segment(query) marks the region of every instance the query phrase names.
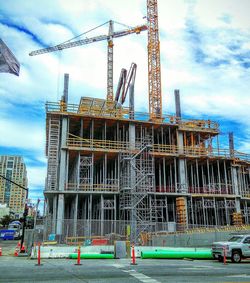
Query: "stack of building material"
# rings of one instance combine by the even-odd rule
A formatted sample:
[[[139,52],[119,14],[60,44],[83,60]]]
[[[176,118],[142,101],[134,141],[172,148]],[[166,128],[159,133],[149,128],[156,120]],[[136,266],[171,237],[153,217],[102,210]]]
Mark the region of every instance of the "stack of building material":
[[[186,229],[186,221],[187,217],[186,212],[186,205],[185,198],[183,197],[180,197],[176,198],[176,207],[177,225],[177,230],[180,231],[185,231]]]
[[[239,213],[235,212],[233,214],[233,225],[236,226],[241,226],[243,223],[242,217],[242,213],[240,211]]]

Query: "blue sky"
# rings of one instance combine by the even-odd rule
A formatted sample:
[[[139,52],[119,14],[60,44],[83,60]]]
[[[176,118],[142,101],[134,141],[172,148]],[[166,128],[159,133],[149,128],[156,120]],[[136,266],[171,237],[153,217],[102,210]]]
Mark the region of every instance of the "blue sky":
[[[63,42],[111,19],[132,26],[143,24],[146,13],[146,0],[129,0],[125,1],[109,0],[56,0],[52,1],[10,0],[1,2],[0,11],[0,31],[1,37],[13,52],[21,64],[20,77],[1,73],[0,86],[0,154],[14,154],[23,155],[27,166],[31,199],[42,198],[46,172],[45,141],[45,101],[56,101],[61,97],[63,89],[63,73],[70,73],[69,97],[69,103],[78,103],[81,96],[106,97],[106,41],[53,53],[32,57],[28,55],[31,51]],[[249,16],[250,2],[246,0],[237,1],[233,0],[189,0],[158,0],[160,36],[161,45],[163,113],[174,113],[174,89],[180,89],[182,108],[182,113],[186,116],[197,118],[203,117],[218,121],[221,125],[222,140],[226,147],[227,132],[233,131],[237,150],[250,153],[250,94],[250,21]],[[138,65],[135,90],[136,94],[135,105],[138,111],[148,111],[147,90],[147,34],[144,32],[139,35],[131,35],[114,40],[114,83],[116,87],[121,68],[128,68],[133,61]],[[107,33],[109,27],[105,26],[88,35],[88,37]],[[125,28],[115,24],[116,31]]]

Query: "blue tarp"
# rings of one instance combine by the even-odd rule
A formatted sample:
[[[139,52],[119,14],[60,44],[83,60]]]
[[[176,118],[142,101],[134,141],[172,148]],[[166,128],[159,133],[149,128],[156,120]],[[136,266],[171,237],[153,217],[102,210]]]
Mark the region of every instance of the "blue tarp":
[[[11,230],[5,229],[7,230],[0,230],[0,238],[4,240],[14,240],[14,238],[15,230]]]

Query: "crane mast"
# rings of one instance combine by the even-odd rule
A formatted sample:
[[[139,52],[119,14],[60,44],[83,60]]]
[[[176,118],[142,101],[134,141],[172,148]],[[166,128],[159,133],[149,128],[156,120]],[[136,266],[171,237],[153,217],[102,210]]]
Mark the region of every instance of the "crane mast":
[[[113,32],[114,34],[113,22],[111,19],[109,22],[109,34],[107,52],[107,91],[107,101],[113,101],[113,45],[114,47],[113,40]]]
[[[157,0],[147,0],[147,11],[148,33],[148,78],[149,100],[149,112],[151,120],[162,119],[162,105],[161,84],[161,77],[160,54],[160,43],[159,38],[158,19],[158,15]]]

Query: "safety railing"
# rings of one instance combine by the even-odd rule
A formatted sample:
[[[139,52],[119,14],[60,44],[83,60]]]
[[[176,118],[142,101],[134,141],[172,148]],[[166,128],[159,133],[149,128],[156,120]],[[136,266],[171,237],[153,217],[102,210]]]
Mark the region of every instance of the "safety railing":
[[[152,151],[156,156],[159,152],[173,156],[183,155],[193,157],[213,157],[217,158],[220,157],[232,159],[236,160],[241,160],[245,162],[250,162],[250,154],[243,153],[226,149],[213,148],[209,147],[208,148],[202,147],[193,147],[189,146],[179,147],[175,145],[153,144],[152,147]],[[66,145],[69,147],[86,148],[86,149],[97,150],[99,149],[104,151],[109,150],[107,151],[113,150],[118,152],[123,151],[127,151],[131,148],[129,142],[123,141],[102,140],[94,139],[87,139],[76,136],[72,134],[68,134]],[[141,144],[139,140],[135,142],[135,151],[139,149]]]
[[[237,151],[233,151],[228,149],[211,148],[199,147],[200,146],[195,147],[187,146],[179,147],[175,145],[174,145],[153,144],[153,149],[154,153],[164,153],[172,155],[183,155],[195,157],[217,157],[215,158],[221,157],[233,159],[237,160],[241,160],[246,162],[250,162],[250,154],[242,153]]]
[[[113,150],[118,150],[116,151],[124,150],[128,150],[129,148],[129,142],[118,141],[106,140],[90,139],[86,139],[70,134],[69,134],[66,142],[67,146],[72,147],[90,148],[93,149]]]
[[[153,144],[153,152],[160,152],[172,155],[177,155],[179,150],[178,148],[179,147],[175,145],[171,145],[157,144]]]
[[[246,198],[250,198],[250,185],[247,186],[249,187],[244,190],[241,190],[240,193],[242,197]]]
[[[232,184],[226,184],[228,185],[222,184],[217,183],[215,184],[205,185],[202,187],[189,187],[188,189],[188,193],[195,194],[205,194],[226,195],[224,194],[229,195],[234,194],[232,186]]]
[[[214,131],[217,133],[219,128],[219,124],[213,121],[207,120],[187,119],[181,118],[171,115],[162,114],[162,116],[156,119],[152,120],[149,113],[145,112],[132,111],[127,107],[115,107],[103,102],[107,106],[103,107],[99,105],[94,107],[91,103],[89,105],[67,104],[63,102],[46,102],[46,112],[49,113],[72,114],[79,114],[85,116],[102,117],[127,120],[134,120],[144,122],[149,122],[159,124],[168,124],[179,125],[179,129],[186,130],[194,129],[202,131]]]
[[[232,154],[235,159],[239,159],[247,162],[250,163],[250,154],[244,153],[234,150],[232,153]]]
[[[182,130],[193,130],[199,128],[200,131],[218,131],[219,125],[218,123],[210,120],[201,120],[185,119],[181,119],[179,122],[179,129]]]
[[[176,193],[176,191],[177,191],[175,186],[156,186],[156,192],[159,193]]]
[[[66,184],[65,188],[67,191],[71,191],[94,192],[113,192],[111,193],[119,192],[118,180],[116,184],[106,184],[102,183],[96,184],[90,184],[92,183],[86,184],[68,183]]]

